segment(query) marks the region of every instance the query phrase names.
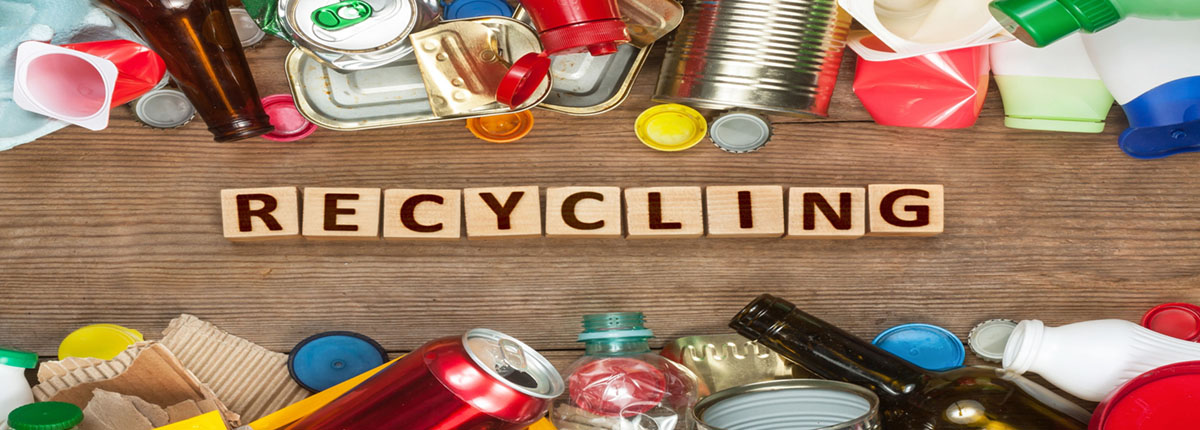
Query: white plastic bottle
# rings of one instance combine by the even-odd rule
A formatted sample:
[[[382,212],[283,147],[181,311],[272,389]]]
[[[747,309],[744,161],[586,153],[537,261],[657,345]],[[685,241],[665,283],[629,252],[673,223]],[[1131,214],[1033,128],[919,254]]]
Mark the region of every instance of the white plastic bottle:
[[[12,410],[24,405],[33,403],[34,399],[31,388],[25,374],[26,369],[36,368],[38,357],[35,353],[19,350],[0,348],[0,429],[8,429],[7,418]]]
[[[1081,399],[1092,401],[1100,401],[1125,382],[1147,371],[1169,364],[1188,361],[1200,360],[1200,343],[1186,341],[1160,334],[1129,321],[1110,319],[1081,322],[1057,327],[1046,327],[1040,320],[1028,320],[1020,322],[1009,339],[1004,353],[1003,364],[1005,370],[1017,374],[1035,372],[1059,388]]]
[[[1087,53],[1105,85],[1126,113],[1131,127],[1120,136],[1120,148],[1130,155],[1139,158],[1160,158],[1178,153],[1200,150],[1200,56],[1195,55],[1196,40],[1200,40],[1200,20],[1188,21],[1150,20],[1138,18],[1128,18],[1105,31],[1081,36]]]
[[[1001,42],[991,46],[991,58],[992,70],[1003,100],[1006,116],[1005,125],[1011,128],[1054,131],[1098,133],[1103,131],[1105,119],[1114,100],[1105,87],[1090,60],[1079,35],[1072,35],[1052,45],[1042,48],[1031,47],[1020,41]]]

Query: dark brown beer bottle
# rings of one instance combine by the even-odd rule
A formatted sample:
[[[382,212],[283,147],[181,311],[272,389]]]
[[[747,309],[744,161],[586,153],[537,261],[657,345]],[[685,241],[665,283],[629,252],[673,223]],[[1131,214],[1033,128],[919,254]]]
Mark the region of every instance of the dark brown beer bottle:
[[[136,27],[154,51],[163,58],[171,75],[208,126],[216,141],[223,142],[255,137],[273,130],[262,104],[228,9],[227,0],[98,0],[102,4],[120,14]]]
[[[971,429],[1004,430],[1083,430],[1087,428],[1085,411],[1046,389],[1020,377],[1007,377],[998,369],[986,367],[965,367],[943,372],[927,371],[796,308],[792,303],[764,293],[731,319],[730,326],[739,333],[766,346],[823,378],[850,382],[873,390],[880,397],[883,428],[901,430],[950,430]]]

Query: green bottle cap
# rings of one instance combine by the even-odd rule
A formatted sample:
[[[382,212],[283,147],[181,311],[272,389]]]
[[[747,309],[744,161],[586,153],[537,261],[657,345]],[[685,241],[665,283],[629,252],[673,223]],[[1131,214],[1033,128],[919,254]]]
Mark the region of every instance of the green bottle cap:
[[[995,0],[990,5],[991,14],[999,21],[1003,28],[1028,45],[1042,47],[1082,29],[1087,32],[1095,32],[1111,26],[1122,19],[1121,11],[1109,0]]]
[[[81,409],[73,404],[60,402],[42,402],[25,405],[14,410],[8,416],[8,425],[14,430],[68,430],[73,428],[83,420],[83,413]]]
[[[0,348],[0,365],[4,365],[26,369],[31,369],[37,367],[38,355],[32,352],[14,349]]]
[[[621,338],[653,338],[653,332],[644,327],[644,315],[640,312],[614,312],[612,313],[592,314],[584,315],[583,320],[584,331],[578,336],[577,341],[582,342]]]

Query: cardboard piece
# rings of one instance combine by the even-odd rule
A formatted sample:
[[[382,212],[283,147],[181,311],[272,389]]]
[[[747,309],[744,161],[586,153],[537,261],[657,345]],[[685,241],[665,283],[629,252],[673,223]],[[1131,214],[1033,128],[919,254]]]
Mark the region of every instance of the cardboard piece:
[[[517,238],[540,237],[542,233],[541,210],[539,188],[535,186],[513,187],[471,188],[464,189],[464,203],[467,235],[468,239],[503,238]]]
[[[277,187],[275,188],[250,188],[221,190],[221,205],[224,237],[230,240],[259,240],[295,237],[300,234],[300,222],[297,187]]]
[[[389,189],[384,191],[383,239],[461,239],[462,199],[462,191],[458,189]]]
[[[862,237],[866,229],[866,189],[859,187],[827,187],[825,188],[790,188],[789,193],[788,230],[786,238],[791,239],[856,239]]]
[[[134,404],[127,396],[99,389],[95,389],[92,394],[92,398],[83,410],[84,414],[84,420],[79,426],[79,430],[152,430],[155,426]]]
[[[226,332],[192,315],[184,314],[170,322],[163,334],[162,344],[172,350],[183,365],[194,373],[199,380],[212,389],[228,408],[241,415],[242,421],[251,422],[268,414],[307,397],[310,393],[294,382],[289,375],[286,355],[274,352]]]
[[[868,184],[868,196],[870,203],[870,213],[869,236],[931,236],[941,234],[944,228],[944,191],[941,185],[889,184]]]
[[[381,190],[377,188],[305,188],[304,192],[302,232],[306,239],[377,239],[380,231]]]
[[[660,238],[697,238],[703,236],[704,230],[702,195],[700,187],[665,187],[629,188],[624,190],[626,206],[626,222],[629,239]]]
[[[210,401],[225,416],[233,422],[238,422],[238,417],[217,400],[216,394],[202,383],[162,344],[151,342],[141,342],[131,346],[112,360],[96,363],[74,362],[75,368],[57,376],[50,377],[33,388],[35,398],[39,401],[58,401],[71,403],[85,409],[97,389],[140,398],[145,401],[157,405],[172,405],[187,401]],[[64,371],[66,366],[51,364]]]
[[[560,187],[546,189],[545,227],[546,237],[575,238],[618,238],[622,237],[621,191],[620,187]]]
[[[709,237],[745,237],[749,238],[780,237],[785,232],[784,194],[782,186],[710,186],[705,189],[708,230]]]

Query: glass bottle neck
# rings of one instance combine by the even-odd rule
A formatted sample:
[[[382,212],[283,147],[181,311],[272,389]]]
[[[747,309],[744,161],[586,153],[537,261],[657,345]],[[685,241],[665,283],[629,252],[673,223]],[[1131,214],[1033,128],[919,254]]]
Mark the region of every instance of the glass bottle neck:
[[[731,321],[730,326],[745,336],[765,345],[789,359],[800,364],[819,377],[844,381],[868,387],[881,396],[903,396],[920,388],[932,374],[818,318],[797,309],[790,303],[772,296],[764,295],[750,304]]]
[[[586,349],[585,355],[598,356],[604,356],[627,355],[643,353],[647,353],[651,351],[647,339],[641,338],[618,338],[614,339],[610,339],[587,341],[585,345]]]

